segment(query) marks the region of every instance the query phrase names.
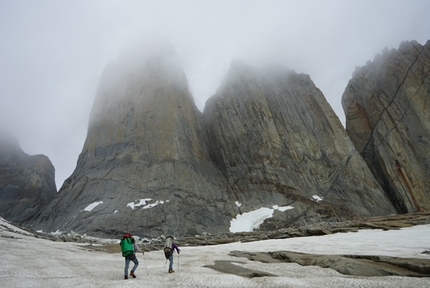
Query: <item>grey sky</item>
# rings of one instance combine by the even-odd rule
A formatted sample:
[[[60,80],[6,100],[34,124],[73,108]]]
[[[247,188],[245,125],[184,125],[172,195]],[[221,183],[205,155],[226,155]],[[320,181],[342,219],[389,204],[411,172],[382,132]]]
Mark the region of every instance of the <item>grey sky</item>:
[[[0,0],[0,115],[1,124],[13,130],[23,150],[30,155],[43,154],[49,157],[56,169],[57,189],[73,171],[85,140],[89,115],[100,75],[106,64],[116,59],[121,50],[134,42],[154,36],[161,36],[171,41],[181,61],[197,106],[202,110],[208,97],[214,94],[233,59],[241,59],[249,64],[274,63],[309,75],[324,95],[343,123],[345,117],[340,103],[342,94],[356,66],[362,66],[385,48],[397,48],[402,40],[416,40],[423,45],[430,37],[430,0],[375,0],[275,1],[271,0],[251,1],[237,0],[197,1],[57,0]]]

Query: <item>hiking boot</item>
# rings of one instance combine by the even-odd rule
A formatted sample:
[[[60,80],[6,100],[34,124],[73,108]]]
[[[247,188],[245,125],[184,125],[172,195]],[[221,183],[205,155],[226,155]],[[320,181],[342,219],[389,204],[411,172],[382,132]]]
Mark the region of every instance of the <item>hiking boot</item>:
[[[130,273],[130,277],[131,276],[134,278],[136,278],[136,276],[132,270]]]
[[[170,273],[174,273],[174,270],[173,269],[169,269],[168,273],[169,272]]]
[[[128,276],[124,276],[124,279],[127,280],[128,278]]]

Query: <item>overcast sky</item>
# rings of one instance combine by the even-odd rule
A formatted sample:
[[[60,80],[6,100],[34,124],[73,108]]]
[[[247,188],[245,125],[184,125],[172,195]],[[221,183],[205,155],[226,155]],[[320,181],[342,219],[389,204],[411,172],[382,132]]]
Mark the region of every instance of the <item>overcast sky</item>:
[[[275,63],[300,73],[309,74],[316,86],[320,88],[343,124],[345,116],[341,106],[341,96],[356,66],[362,66],[385,48],[397,48],[402,40],[417,40],[421,45],[430,39],[430,0],[365,0],[275,1],[265,0],[257,1],[231,0],[197,1],[57,0],[0,0],[0,115],[1,124],[13,130],[24,152],[32,155],[43,154],[49,157],[56,169],[56,180],[58,189],[74,169],[85,140],[89,115],[100,75],[106,65],[117,58],[122,49],[134,42],[154,36],[164,37],[172,43],[181,61],[197,106],[202,110],[207,99],[214,94],[233,59],[241,59],[251,65],[266,63]]]

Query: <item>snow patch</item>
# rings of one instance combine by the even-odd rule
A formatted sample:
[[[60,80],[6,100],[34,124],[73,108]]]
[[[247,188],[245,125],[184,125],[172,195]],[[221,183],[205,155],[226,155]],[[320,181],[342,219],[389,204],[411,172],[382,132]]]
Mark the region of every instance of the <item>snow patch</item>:
[[[374,255],[409,258],[429,259],[429,255],[421,253],[430,247],[430,225],[421,225],[397,230],[361,230],[357,232],[339,233],[329,235],[266,240],[246,243],[238,242],[218,245],[192,246],[181,247],[181,259],[173,262],[178,268],[172,286],[183,288],[190,287],[222,288],[239,287],[255,288],[260,287],[299,287],[303,288],[326,287],[334,288],[355,287],[429,287],[429,277],[367,277],[344,275],[330,269],[310,266],[305,267],[290,263],[274,263],[270,264],[247,260],[238,266],[259,271],[269,271],[278,277],[263,277],[245,278],[208,269],[203,267],[221,259],[231,259],[230,251],[265,252],[286,250],[301,253],[309,253],[325,255]],[[137,257],[142,264],[137,269],[138,280],[123,281],[124,259],[117,253],[93,253],[86,250],[82,243],[53,241],[20,235],[5,228],[6,225],[13,230],[20,230],[15,227],[10,227],[8,222],[0,218],[0,235],[0,243],[1,247],[13,247],[13,249],[6,249],[0,258],[0,271],[2,287],[76,287],[78,282],[80,287],[140,287],[144,285],[155,288],[165,288],[167,276],[165,262],[160,260],[160,251],[151,251]],[[118,246],[119,239],[104,239],[103,242],[96,241],[88,246],[98,249],[101,243],[110,244]],[[89,267],[103,267],[96,273],[89,273]],[[146,239],[139,239],[144,246]],[[46,269],[46,267],[57,267],[54,269]],[[159,238],[155,243],[161,243]],[[20,271],[19,277],[14,277]]]
[[[242,204],[238,201],[235,201],[235,203],[237,207],[241,207]]]
[[[149,198],[144,198],[146,199],[139,199],[137,203],[133,202],[128,203],[126,206],[132,208],[130,209],[135,210],[136,207],[138,207],[142,206],[141,210],[142,209],[147,209],[152,208],[160,204],[163,204],[169,202],[169,200],[164,201],[160,200],[158,200],[153,203],[146,204],[153,199]]]
[[[280,207],[277,205],[273,205],[275,206],[272,206],[273,209],[278,210],[282,212],[285,212],[283,211],[294,209],[294,207],[290,206],[284,206]]]
[[[263,223],[265,219],[272,217],[274,210],[285,211],[295,208],[291,206],[284,206],[280,207],[277,205],[275,205],[271,208],[263,207],[256,210],[244,213],[242,215],[238,215],[230,221],[230,232],[236,233],[237,232],[250,232],[254,230],[259,228],[259,226]]]
[[[94,202],[88,205],[83,211],[87,211],[88,212],[93,210],[94,208],[103,203],[103,201],[96,201],[98,202]]]
[[[323,198],[318,196],[319,195],[314,195],[312,196],[313,200],[314,201],[318,202],[323,200]]]

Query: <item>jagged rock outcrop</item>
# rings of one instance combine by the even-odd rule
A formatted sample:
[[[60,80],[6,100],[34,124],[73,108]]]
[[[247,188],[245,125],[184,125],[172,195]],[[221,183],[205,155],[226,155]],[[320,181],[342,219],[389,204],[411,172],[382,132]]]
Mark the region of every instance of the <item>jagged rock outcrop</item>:
[[[401,43],[398,50],[391,50],[385,49],[381,55],[377,55],[373,61],[368,63],[363,67],[357,68],[348,84],[342,98],[342,103],[346,118],[346,129],[352,141],[363,156],[378,181],[395,207],[398,213],[403,213],[430,210],[430,81],[430,40],[424,46],[414,41]]]
[[[275,211],[274,217],[266,221],[261,228],[275,229],[293,224],[303,224],[322,221],[337,221],[359,217],[394,213],[394,209],[371,174],[362,158],[351,143],[337,117],[318,88],[314,85],[309,76],[277,68],[258,71],[239,62],[234,62],[224,82],[215,95],[207,103],[203,114],[207,128],[210,143],[212,159],[227,178],[242,211],[246,212],[260,207],[283,206],[291,206],[295,209],[284,211]]]
[[[31,224],[33,218],[39,214],[42,209],[54,199],[57,191],[55,181],[55,170],[49,158],[43,155],[35,155],[31,156],[23,152],[15,138],[8,134],[0,133],[0,216],[7,220],[19,225],[26,226]]]
[[[156,237],[162,234],[193,235],[207,231],[214,233],[224,231],[237,210],[224,177],[210,160],[200,114],[194,103],[184,73],[172,48],[157,48],[146,51],[139,51],[138,56],[131,53],[106,68],[101,78],[91,113],[87,137],[75,170],[62,187],[57,198],[38,220],[34,227],[45,231],[60,230],[112,237],[124,232],[150,237]]]

